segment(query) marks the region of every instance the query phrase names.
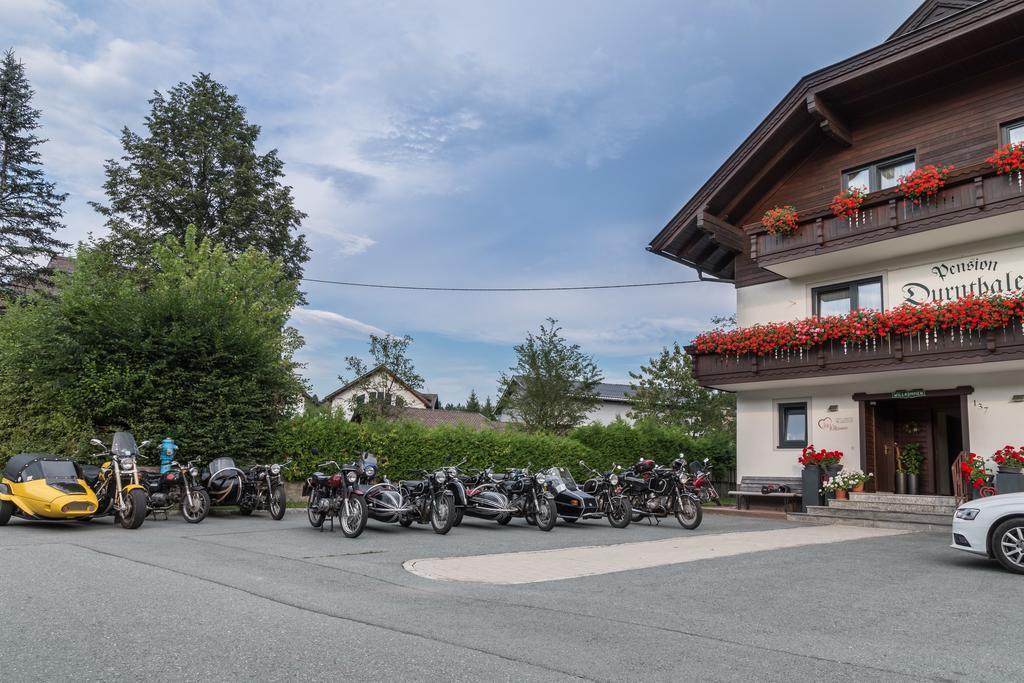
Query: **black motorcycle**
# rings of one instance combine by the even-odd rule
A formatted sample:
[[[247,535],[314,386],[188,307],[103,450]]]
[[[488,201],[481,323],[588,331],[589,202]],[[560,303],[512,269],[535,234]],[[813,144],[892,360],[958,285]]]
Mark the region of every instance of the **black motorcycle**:
[[[182,515],[187,522],[195,524],[204,521],[211,507],[211,497],[199,482],[200,468],[191,461],[183,465],[176,461],[171,461],[168,473],[142,473],[142,482],[148,493],[148,513],[152,515],[163,514],[165,520],[173,508],[180,506]]]
[[[353,464],[359,476],[358,481],[362,488],[363,498],[367,508],[369,517],[385,523],[401,523],[402,519],[416,513],[401,487],[393,485],[387,478],[377,481],[379,474],[379,465],[377,459],[373,454],[366,452],[358,452],[359,459]]]
[[[568,469],[556,466],[547,469],[545,473],[547,478],[546,483],[547,490],[553,493],[558,515],[567,523],[574,523],[581,519],[603,518],[604,514],[598,511],[596,498],[588,492],[581,489]]]
[[[542,471],[532,475],[528,468],[511,469],[506,476],[494,475],[500,484],[501,490],[509,499],[509,506],[513,516],[524,518],[528,524],[537,526],[541,531],[549,531],[554,527],[557,520],[557,509],[554,497],[547,489],[547,476]]]
[[[306,497],[306,515],[314,529],[324,530],[324,521],[331,519],[331,531],[334,531],[334,518],[337,517],[341,532],[348,538],[354,538],[363,532],[366,527],[367,511],[362,489],[359,486],[359,471],[355,464],[340,465],[331,459],[316,466],[320,468],[330,467],[335,471],[328,474],[318,471],[310,475],[302,484],[302,495]],[[314,447],[312,455],[320,455],[320,451]]]
[[[660,523],[660,519],[673,514],[681,526],[687,529],[695,529],[701,524],[703,513],[699,499],[684,487],[689,477],[685,471],[680,472],[668,467],[657,466],[653,460],[641,459],[632,468],[619,477],[622,494],[628,497],[631,503],[633,522],[644,518]]]
[[[515,510],[511,505],[508,497],[503,491],[499,479],[500,475],[495,475],[492,467],[478,471],[475,475],[459,477],[464,504],[457,514],[456,526],[460,523],[463,514],[477,518],[494,521],[503,526],[510,521]]]
[[[456,510],[455,498],[450,487],[452,476],[447,469],[442,468],[433,472],[423,470],[424,480],[403,480],[398,483],[411,511],[401,514],[399,522],[401,526],[408,527],[414,522],[421,524],[430,523],[436,534],[447,534],[455,522]]]
[[[602,473],[588,466],[584,461],[580,460],[579,465],[589,470],[593,476],[587,479],[583,485],[583,490],[593,496],[596,500],[598,512],[606,516],[610,524],[616,528],[624,528],[629,525],[632,518],[631,504],[628,498],[619,492],[620,476],[617,471],[620,467],[613,463],[611,470]]]
[[[230,456],[213,459],[200,473],[200,482],[208,492],[214,506],[237,506],[241,515],[249,515],[255,511],[268,510],[275,521],[283,518],[286,510],[286,494],[281,472],[291,461],[278,464],[259,464],[251,466],[247,471],[237,467],[234,460]]]

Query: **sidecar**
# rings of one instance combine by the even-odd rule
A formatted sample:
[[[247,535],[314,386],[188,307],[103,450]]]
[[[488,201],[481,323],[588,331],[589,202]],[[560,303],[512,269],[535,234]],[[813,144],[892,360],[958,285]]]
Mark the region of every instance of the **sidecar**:
[[[211,461],[201,474],[201,482],[210,495],[213,506],[238,505],[242,502],[244,484],[247,474],[237,466],[231,457],[221,457]]]
[[[558,515],[566,522],[571,523],[583,518],[600,518],[604,515],[598,511],[596,498],[579,487],[576,483],[572,475],[566,468],[552,467],[547,470],[546,475],[547,487],[554,495]]]
[[[89,517],[97,513],[98,505],[97,498],[86,482],[81,469],[75,462],[49,454],[33,453],[22,453],[14,456],[6,463],[0,483],[0,525],[6,524],[12,515],[31,520],[73,520]]]

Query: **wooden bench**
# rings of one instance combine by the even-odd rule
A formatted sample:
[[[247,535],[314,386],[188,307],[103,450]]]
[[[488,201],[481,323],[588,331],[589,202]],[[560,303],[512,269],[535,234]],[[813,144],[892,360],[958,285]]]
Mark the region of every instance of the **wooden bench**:
[[[802,494],[802,479],[798,477],[753,477],[743,476],[737,490],[728,491],[728,495],[736,497],[736,509],[750,509],[750,498],[782,500],[784,512],[799,511]],[[769,484],[789,486],[790,492],[762,494],[762,487]]]

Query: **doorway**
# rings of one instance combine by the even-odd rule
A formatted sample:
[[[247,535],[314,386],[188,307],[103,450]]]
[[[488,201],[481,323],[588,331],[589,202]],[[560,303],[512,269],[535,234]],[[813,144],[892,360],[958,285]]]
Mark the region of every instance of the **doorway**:
[[[914,443],[920,450],[923,460],[919,480],[919,493],[929,495],[953,495],[951,465],[959,453],[968,448],[964,406],[970,387],[963,387],[955,390],[931,391],[909,398],[893,398],[893,394],[875,395],[858,394],[853,397],[861,402],[861,429],[865,469],[875,474],[873,490],[880,492],[895,492],[896,446],[903,448]]]

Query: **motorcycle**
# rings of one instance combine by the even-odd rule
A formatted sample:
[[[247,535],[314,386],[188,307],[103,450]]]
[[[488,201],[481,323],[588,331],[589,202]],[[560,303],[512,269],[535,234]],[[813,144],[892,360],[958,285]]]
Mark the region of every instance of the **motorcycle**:
[[[549,531],[554,527],[557,520],[557,509],[554,497],[547,489],[547,475],[542,472],[531,474],[528,468],[511,469],[508,474],[499,480],[501,490],[509,499],[509,508],[513,510],[512,515],[524,518],[528,524],[534,525],[542,531]]]
[[[567,523],[574,523],[581,519],[602,518],[603,514],[598,511],[596,498],[579,487],[572,475],[566,468],[558,467],[551,467],[545,471],[547,490],[554,492],[554,498],[558,515]]]
[[[718,506],[722,505],[719,494],[712,482],[712,467],[709,459],[705,458],[702,463],[696,461],[688,463],[681,453],[679,458],[673,462],[673,469],[680,472],[685,467],[689,468],[690,477],[686,484],[687,491],[697,496],[701,502],[713,502]]]
[[[177,461],[172,461],[168,473],[143,473],[143,481],[148,493],[148,507],[147,512],[155,517],[161,512],[167,520],[169,511],[179,505],[182,515],[187,522],[194,524],[202,522],[208,514],[211,507],[211,499],[209,494],[198,482],[200,468],[191,461],[183,465]]]
[[[145,448],[151,442],[145,441],[139,446],[130,432],[116,432],[113,436],[109,450],[101,440],[94,438],[90,440],[91,444],[105,450],[98,455],[106,458],[101,466],[81,465],[84,480],[95,493],[98,503],[97,516],[112,514],[124,529],[136,529],[142,525],[148,510],[148,497],[145,488],[141,485],[137,461],[140,447]]]
[[[686,490],[686,483],[689,477],[685,471],[680,472],[668,467],[657,466],[653,460],[641,458],[629,471],[619,478],[622,493],[629,498],[632,510],[632,521],[647,518],[649,522],[653,519],[659,523],[661,519],[673,514],[681,526],[687,529],[695,529],[701,524],[703,514],[700,502],[696,495]]]
[[[400,526],[407,527],[414,522],[422,524],[430,523],[435,533],[446,534],[450,531],[454,523],[456,514],[456,502],[450,486],[453,477],[446,468],[433,471],[423,470],[424,480],[400,480],[400,488],[413,511],[401,514],[399,521]]]
[[[456,519],[456,527],[460,522],[463,514],[477,518],[492,520],[503,526],[510,521],[515,510],[511,505],[508,497],[501,489],[499,479],[500,475],[495,475],[493,468],[486,468],[471,476],[459,477],[464,495],[464,507],[459,510]]]
[[[373,454],[366,452],[360,452],[358,461],[353,464],[358,474],[358,483],[362,486],[363,496],[370,518],[386,523],[400,523],[404,516],[415,514],[416,510],[411,506],[405,493],[401,487],[393,485],[386,477],[378,482],[379,468],[377,459]]]
[[[337,517],[343,534],[348,538],[358,537],[365,529],[368,517],[367,503],[359,486],[359,471],[353,464],[343,466],[332,460],[319,464],[319,468],[332,467],[337,471],[328,475],[319,471],[313,473],[303,484],[302,495],[308,497],[307,506],[307,514],[310,524],[315,528],[323,529],[324,522],[329,518],[331,523],[331,532],[334,528],[334,518]],[[313,449],[313,455],[319,455],[319,450]]]
[[[593,496],[596,500],[598,512],[607,517],[610,524],[615,528],[624,528],[630,524],[632,517],[631,505],[630,500],[619,492],[619,475],[616,471],[621,468],[613,463],[611,471],[602,473],[588,466],[584,461],[580,460],[579,465],[589,470],[594,475],[584,482],[583,490]]]
[[[286,495],[281,473],[282,469],[290,464],[291,460],[281,463],[252,465],[247,471],[237,467],[233,458],[221,457],[213,460],[201,471],[199,482],[207,491],[211,499],[212,505],[219,506],[237,505],[241,515],[248,516],[255,511],[268,510],[273,520],[282,520],[286,511]]]

